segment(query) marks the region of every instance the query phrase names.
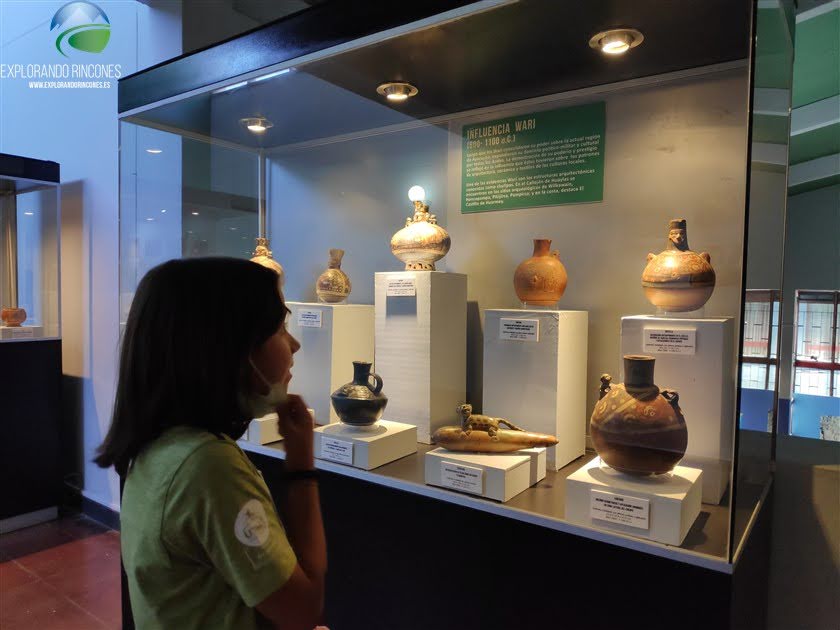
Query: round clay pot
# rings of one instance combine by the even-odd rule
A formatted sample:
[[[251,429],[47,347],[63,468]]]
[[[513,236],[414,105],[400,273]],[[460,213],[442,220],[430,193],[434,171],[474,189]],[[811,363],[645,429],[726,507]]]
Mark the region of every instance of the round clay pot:
[[[685,420],[678,405],[679,394],[671,390],[661,390],[653,383],[654,357],[642,355],[626,355],[624,359],[625,383],[616,385],[611,383],[611,378],[607,373],[601,377],[600,401],[596,404],[590,420],[590,434],[596,451],[605,463],[616,470],[633,475],[650,475],[670,472],[684,456],[688,441],[688,434]]]
[[[331,398],[332,405],[341,421],[349,425],[358,426],[368,426],[372,425],[381,418],[388,401],[387,397],[381,393],[383,382],[381,377],[371,371],[371,362],[353,361],[354,375],[353,381],[342,386],[332,393]],[[370,378],[374,378],[374,386],[370,382]]]
[[[550,251],[551,239],[534,239],[533,255],[519,264],[514,273],[514,287],[519,300],[525,303],[542,306],[553,306],[564,293],[567,285],[567,272],[559,257],[558,250]]]
[[[351,283],[349,277],[340,269],[343,256],[345,252],[341,249],[330,249],[328,267],[318,278],[316,284],[316,292],[318,297],[322,302],[329,303],[337,303],[345,300],[351,291]]]
[[[283,268],[272,256],[272,252],[269,248],[269,240],[266,238],[256,238],[256,247],[251,261],[273,270],[279,275],[279,284],[282,289],[285,281],[285,276]]]
[[[27,314],[24,308],[10,307],[3,307],[0,311],[0,320],[2,320],[3,325],[9,327],[20,327],[27,318]]]
[[[436,216],[428,212],[429,206],[421,201],[415,201],[415,211],[413,216],[407,219],[405,227],[394,234],[391,240],[391,251],[399,260],[405,263],[405,270],[435,270],[435,262],[445,256],[451,247],[451,239],[446,230],[437,224]]]
[[[668,247],[658,255],[649,253],[647,257],[648,262],[642,275],[642,286],[649,302],[667,312],[685,312],[699,309],[708,301],[714,290],[716,278],[715,272],[710,262],[710,256],[707,252],[696,253],[689,249],[685,219],[672,219],[669,224]]]

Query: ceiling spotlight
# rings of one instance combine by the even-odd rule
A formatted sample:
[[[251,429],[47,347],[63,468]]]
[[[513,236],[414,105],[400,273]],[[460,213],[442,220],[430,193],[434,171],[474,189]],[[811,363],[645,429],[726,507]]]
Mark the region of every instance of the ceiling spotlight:
[[[644,37],[641,32],[635,29],[627,28],[622,28],[618,29],[612,29],[598,33],[589,40],[590,47],[601,50],[604,54],[615,55],[623,54],[631,48],[635,47],[642,43]]]
[[[396,102],[401,102],[406,100],[411,97],[415,96],[420,91],[413,85],[406,82],[386,82],[377,87],[377,93],[386,97],[389,101]]]
[[[260,134],[264,133],[269,128],[273,127],[273,123],[264,117],[248,117],[240,119],[240,123],[253,133]]]
[[[153,148],[149,148],[145,150],[147,151],[146,152],[150,154],[158,154],[162,153],[162,150],[161,149]]]

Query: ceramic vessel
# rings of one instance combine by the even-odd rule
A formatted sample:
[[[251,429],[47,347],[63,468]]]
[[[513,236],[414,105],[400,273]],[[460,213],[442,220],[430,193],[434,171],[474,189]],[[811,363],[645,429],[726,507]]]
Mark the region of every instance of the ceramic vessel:
[[[405,270],[435,270],[435,262],[444,257],[450,249],[451,243],[450,237],[446,230],[437,224],[436,216],[429,213],[429,205],[419,200],[413,202],[415,207],[414,215],[406,220],[406,226],[394,234],[391,240],[391,252],[400,260],[405,263]]]
[[[550,251],[551,239],[534,239],[533,255],[519,264],[514,273],[514,286],[517,296],[524,303],[542,306],[552,306],[562,297],[567,285],[567,272],[559,257],[558,250]]]
[[[332,405],[341,421],[349,425],[358,426],[368,426],[373,424],[381,418],[388,401],[387,397],[381,393],[383,382],[381,377],[371,371],[371,362],[353,361],[354,375],[353,381],[342,386],[332,393],[331,397]],[[369,383],[372,378],[375,384]]]
[[[10,307],[3,307],[0,311],[0,319],[3,325],[9,327],[20,327],[27,318],[27,314],[24,308]]]
[[[600,400],[596,405],[590,420],[590,434],[596,451],[605,463],[616,470],[635,475],[647,475],[667,473],[672,470],[683,457],[687,448],[688,436],[686,423],[678,404],[678,393],[672,390],[661,390],[654,383],[654,357],[643,355],[625,355],[624,360],[625,384],[612,384],[609,374],[604,374],[601,378]]]
[[[328,267],[318,278],[316,284],[316,292],[318,297],[322,302],[331,303],[337,303],[345,300],[351,291],[351,283],[349,278],[341,269],[341,264],[343,256],[345,252],[341,249],[330,249]]]
[[[273,259],[268,239],[260,237],[256,239],[256,247],[253,256],[250,260],[274,271],[278,274],[281,289],[285,281],[285,276],[283,268],[277,261]]]
[[[685,219],[672,219],[669,224],[668,247],[658,255],[649,253],[647,257],[648,262],[642,275],[642,284],[647,299],[654,305],[667,312],[683,312],[697,310],[705,304],[713,293],[716,278],[714,270],[710,262],[710,256],[707,252],[696,253],[689,249]]]

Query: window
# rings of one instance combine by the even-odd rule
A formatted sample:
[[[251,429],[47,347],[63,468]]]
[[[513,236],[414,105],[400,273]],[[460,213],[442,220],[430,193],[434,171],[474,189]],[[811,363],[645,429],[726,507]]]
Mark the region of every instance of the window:
[[[795,354],[794,359],[794,393],[840,397],[840,352],[838,352],[838,328],[840,324],[840,313],[837,308],[840,297],[840,291],[814,291],[798,290],[796,296]]]
[[[743,388],[767,390],[775,391],[776,387],[778,360],[778,335],[780,311],[780,298],[778,290],[746,290],[743,348],[742,353],[742,375],[741,384]]]

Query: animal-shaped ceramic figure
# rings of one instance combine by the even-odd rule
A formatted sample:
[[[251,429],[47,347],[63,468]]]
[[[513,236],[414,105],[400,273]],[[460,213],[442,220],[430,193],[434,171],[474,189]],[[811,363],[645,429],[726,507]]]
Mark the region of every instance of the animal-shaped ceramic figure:
[[[469,403],[457,406],[457,412],[461,420],[461,426],[446,426],[438,428],[433,435],[433,441],[438,445],[452,451],[464,451],[482,453],[500,453],[511,452],[534,447],[549,447],[557,444],[557,437],[526,431],[505,419],[476,414],[472,414],[472,407]]]
[[[472,405],[466,403],[458,406],[456,410],[461,418],[463,431],[467,436],[474,430],[486,431],[492,440],[498,441],[498,432],[502,427],[499,426],[503,424],[513,431],[523,431],[525,430],[515,425],[506,419],[500,418],[496,418],[479,414],[472,414]]]

